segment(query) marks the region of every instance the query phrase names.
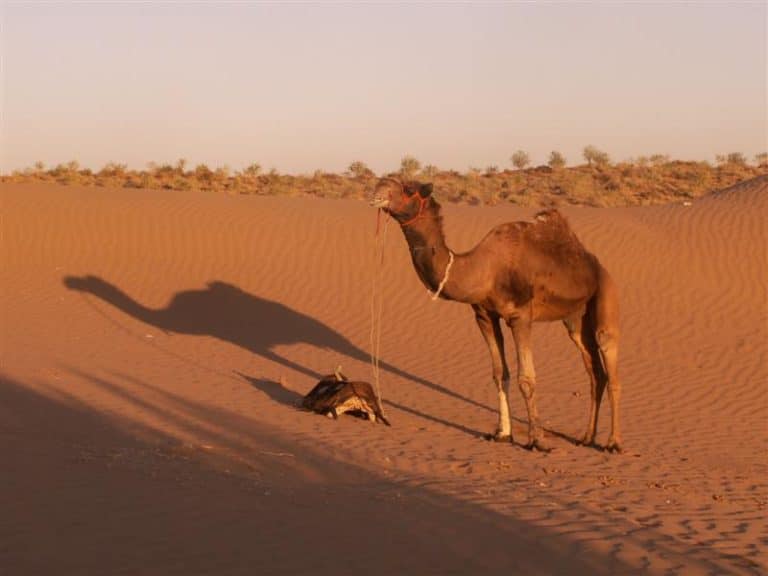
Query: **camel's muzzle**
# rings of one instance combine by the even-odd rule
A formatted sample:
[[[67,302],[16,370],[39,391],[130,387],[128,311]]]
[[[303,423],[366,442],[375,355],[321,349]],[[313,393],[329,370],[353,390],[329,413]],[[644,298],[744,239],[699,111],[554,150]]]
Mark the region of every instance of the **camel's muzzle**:
[[[385,197],[378,196],[374,196],[369,203],[371,207],[378,208],[382,209],[387,208],[390,202],[389,198]]]

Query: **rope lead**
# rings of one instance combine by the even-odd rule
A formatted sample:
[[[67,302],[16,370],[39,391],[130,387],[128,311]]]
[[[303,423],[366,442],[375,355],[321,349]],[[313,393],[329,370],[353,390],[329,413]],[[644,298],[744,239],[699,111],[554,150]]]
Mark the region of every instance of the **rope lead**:
[[[383,229],[380,235],[381,208],[378,211],[374,250],[374,266],[371,301],[371,329],[370,333],[371,359],[374,389],[380,410],[383,414],[380,385],[380,365],[381,321],[383,306],[383,296],[382,292],[383,278],[384,250],[389,221],[389,215],[385,217]]]

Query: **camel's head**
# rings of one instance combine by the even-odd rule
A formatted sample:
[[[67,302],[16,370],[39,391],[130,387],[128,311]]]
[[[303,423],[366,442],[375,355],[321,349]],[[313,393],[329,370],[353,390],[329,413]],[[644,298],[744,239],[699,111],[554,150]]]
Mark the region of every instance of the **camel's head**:
[[[371,206],[384,210],[402,224],[408,223],[419,217],[432,193],[434,186],[430,183],[421,183],[414,181],[404,182],[394,177],[385,177],[379,181],[374,191]]]

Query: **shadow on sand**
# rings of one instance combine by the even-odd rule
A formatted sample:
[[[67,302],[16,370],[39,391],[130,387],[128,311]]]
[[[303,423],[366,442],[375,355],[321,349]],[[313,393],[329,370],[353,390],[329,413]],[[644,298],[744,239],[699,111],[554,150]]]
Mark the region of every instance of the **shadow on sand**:
[[[211,336],[246,349],[252,353],[316,379],[322,375],[273,352],[277,346],[303,343],[331,350],[337,353],[365,363],[370,355],[353,344],[341,334],[311,317],[296,311],[282,304],[253,295],[225,282],[215,281],[209,283],[205,289],[178,291],[164,308],[154,309],[142,305],[117,287],[99,277],[89,275],[84,277],[66,276],[62,281],[68,289],[90,294],[141,321],[163,331],[182,334]],[[488,406],[464,397],[451,390],[402,370],[386,362],[380,362],[383,370],[482,409],[492,411]],[[264,381],[247,378],[251,383]]]
[[[293,408],[299,408],[302,400],[302,396],[296,392],[285,387],[282,383],[267,379],[251,377],[236,371],[236,374],[251,384],[254,388],[259,390],[265,394],[275,402]],[[453,422],[447,421],[393,401],[384,399],[382,404],[447,427],[452,428],[474,437],[481,438],[485,435],[477,431]]]
[[[69,289],[93,295],[129,315],[162,331],[182,334],[211,336],[232,343],[266,359],[297,371],[313,379],[320,379],[322,375],[274,352],[276,346],[303,343],[331,350],[336,353],[364,362],[369,360],[369,354],[357,347],[341,334],[315,319],[279,303],[250,294],[229,283],[217,281],[210,282],[205,289],[178,291],[164,308],[156,309],[145,307],[112,284],[98,277],[89,275],[81,277],[66,276],[62,283]],[[278,383],[237,373],[240,377],[279,403],[295,407],[300,403],[300,395],[283,387]],[[496,412],[487,406],[462,396],[451,390],[405,371],[387,362],[380,362],[383,370],[438,392],[491,412]],[[385,404],[397,409],[458,430],[479,438],[485,434],[461,425],[434,417],[416,409],[385,400]],[[578,439],[558,431],[546,430],[550,434],[577,445]],[[513,418],[522,425],[525,420]]]
[[[0,405],[16,417],[0,436],[0,445],[8,472],[0,476],[0,507],[3,511],[1,561],[8,574],[54,573],[59,574],[99,573],[107,565],[116,573],[142,573],[149,564],[157,574],[177,574],[193,563],[198,573],[242,575],[257,573],[338,574],[340,548],[344,553],[344,571],[374,574],[425,573],[506,573],[579,574],[628,573],[628,567],[619,557],[579,548],[574,537],[503,515],[459,498],[384,478],[374,472],[330,459],[326,454],[272,435],[245,416],[168,394],[159,401],[150,400],[141,390],[158,390],[147,383],[101,378],[81,372],[74,374],[118,396],[124,406],[138,406],[175,428],[194,433],[200,444],[210,443],[235,451],[236,457],[213,457],[172,435],[114,413],[102,413],[73,397],[46,396],[0,373]],[[328,530],[330,513],[334,529]],[[281,458],[289,450],[293,457]]]
[[[286,387],[281,383],[270,379],[256,378],[234,371],[237,375],[277,403],[292,408],[300,408],[302,396],[298,393]],[[384,398],[384,405],[459,431],[477,438],[485,438],[487,435],[471,428],[433,416],[418,410]],[[549,428],[545,428],[546,433],[577,446],[581,446],[579,440],[573,436]],[[525,439],[525,435],[516,436],[516,441],[523,447]],[[527,425],[527,421],[513,417],[513,421],[521,425]],[[595,445],[591,446],[598,450],[603,450],[602,446]]]

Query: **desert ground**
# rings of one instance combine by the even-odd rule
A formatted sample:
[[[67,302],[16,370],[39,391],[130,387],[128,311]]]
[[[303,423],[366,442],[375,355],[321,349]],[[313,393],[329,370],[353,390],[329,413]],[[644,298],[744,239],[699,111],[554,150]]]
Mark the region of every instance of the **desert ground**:
[[[376,271],[376,212],[361,201],[7,183],[0,187],[2,214],[0,417],[0,573],[7,574],[639,574],[764,574],[768,569],[768,289],[768,176],[684,203],[630,208],[563,208],[573,228],[614,277],[620,289],[623,455],[576,445],[588,415],[589,385],[579,354],[560,323],[536,324],[534,334],[538,405],[553,452],[527,452],[525,408],[516,385],[510,392],[515,444],[491,443],[481,438],[496,425],[496,397],[487,350],[468,305],[430,299],[412,267],[401,231],[391,223],[384,242],[381,333],[381,388],[391,428],[348,416],[334,420],[296,409],[298,400],[338,364],[354,379],[370,380],[371,294]],[[532,219],[536,209],[510,206],[482,207],[447,205],[443,209],[448,246],[467,251],[496,223]],[[606,397],[600,417],[598,443],[606,442],[610,412]]]

